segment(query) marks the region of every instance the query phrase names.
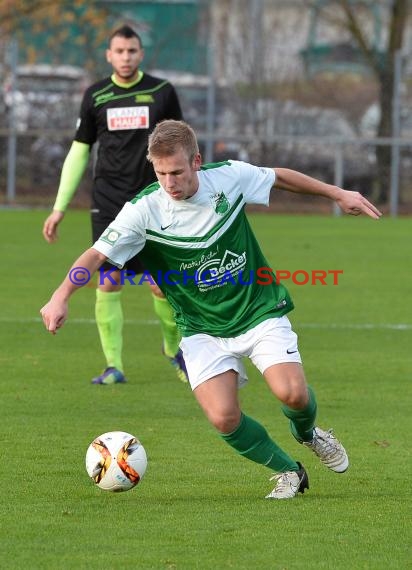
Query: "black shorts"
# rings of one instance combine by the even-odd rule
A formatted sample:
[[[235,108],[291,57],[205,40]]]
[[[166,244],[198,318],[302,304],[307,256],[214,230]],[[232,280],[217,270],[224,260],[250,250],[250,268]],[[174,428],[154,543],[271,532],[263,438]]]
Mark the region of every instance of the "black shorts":
[[[97,241],[104,231],[110,224],[115,218],[100,211],[96,212],[92,210],[91,214],[92,234],[92,239],[94,244]],[[145,270],[144,266],[137,255],[127,261],[124,267],[138,274],[142,274]],[[108,262],[104,262],[101,267],[106,270],[111,268],[114,266]]]

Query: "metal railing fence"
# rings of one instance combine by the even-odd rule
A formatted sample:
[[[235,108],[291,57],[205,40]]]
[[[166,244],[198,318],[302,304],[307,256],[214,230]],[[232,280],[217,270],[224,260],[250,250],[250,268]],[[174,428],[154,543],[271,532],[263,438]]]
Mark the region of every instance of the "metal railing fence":
[[[261,139],[254,136],[240,136],[232,137],[199,132],[198,136],[205,163],[228,158],[242,159],[264,166],[278,166],[292,168],[351,190],[357,190],[374,199],[378,180],[376,150],[378,146],[385,146],[391,149],[390,181],[385,208],[394,218],[400,213],[412,213],[412,139],[400,138],[351,138],[275,135]],[[62,164],[71,144],[73,131],[30,130],[20,133],[0,128],[0,203],[4,205],[47,206],[52,205],[58,186]],[[87,205],[91,179],[91,164],[90,171],[84,178],[77,201],[79,205]]]

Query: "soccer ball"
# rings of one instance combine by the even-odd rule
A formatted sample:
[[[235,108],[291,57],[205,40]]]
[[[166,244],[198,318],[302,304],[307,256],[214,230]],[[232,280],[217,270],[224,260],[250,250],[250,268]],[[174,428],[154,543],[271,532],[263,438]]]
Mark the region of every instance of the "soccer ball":
[[[141,480],[145,473],[147,466],[147,456],[144,448],[138,439],[131,434],[121,431],[111,431],[103,434],[93,440],[87,449],[86,458],[86,469],[88,474],[98,487],[104,490],[116,492],[120,492],[129,490],[136,486]]]

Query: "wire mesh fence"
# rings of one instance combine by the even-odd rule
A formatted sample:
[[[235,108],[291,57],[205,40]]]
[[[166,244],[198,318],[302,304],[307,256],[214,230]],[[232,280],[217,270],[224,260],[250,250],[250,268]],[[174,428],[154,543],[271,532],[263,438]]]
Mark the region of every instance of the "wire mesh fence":
[[[376,149],[378,145],[385,145],[391,150],[395,145],[400,151],[399,169],[397,175],[399,183],[397,197],[392,197],[390,187],[384,209],[394,215],[412,213],[412,140],[398,139],[346,139],[334,137],[274,136],[260,140],[255,137],[243,136],[234,137],[211,134],[199,131],[199,143],[204,156],[206,147],[212,148],[211,160],[240,159],[261,165],[292,168],[330,183],[340,185],[349,190],[358,190],[374,201],[377,191]],[[58,187],[61,169],[66,155],[70,147],[74,131],[68,129],[59,131],[54,129],[30,130],[16,134],[16,157],[13,189],[8,188],[9,170],[13,165],[8,159],[11,134],[7,129],[0,129],[0,204],[11,206],[15,205],[31,207],[52,207]],[[274,207],[281,211],[321,210],[333,212],[333,206],[328,203],[322,204],[301,196],[297,197],[287,194],[287,196],[273,196]],[[72,203],[73,207],[89,207],[92,173],[92,161]]]

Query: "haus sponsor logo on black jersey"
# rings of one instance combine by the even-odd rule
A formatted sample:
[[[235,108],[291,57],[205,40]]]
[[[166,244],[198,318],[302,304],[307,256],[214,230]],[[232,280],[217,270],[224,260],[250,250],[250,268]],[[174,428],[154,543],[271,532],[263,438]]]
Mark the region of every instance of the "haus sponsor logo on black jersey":
[[[149,129],[149,106],[141,106],[139,107],[130,107],[110,108],[106,110],[107,120],[107,126],[109,131],[139,129]]]

